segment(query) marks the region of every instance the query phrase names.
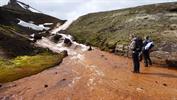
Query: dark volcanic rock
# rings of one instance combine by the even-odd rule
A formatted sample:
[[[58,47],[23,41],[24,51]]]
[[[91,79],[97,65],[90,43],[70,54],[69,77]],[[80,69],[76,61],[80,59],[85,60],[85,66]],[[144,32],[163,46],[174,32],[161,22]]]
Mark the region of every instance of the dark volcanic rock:
[[[62,35],[56,34],[51,37],[51,41],[52,41],[56,43],[62,38]]]
[[[42,34],[37,33],[35,34],[34,35],[34,40],[37,40],[42,39]]]
[[[65,50],[63,51],[62,52],[62,53],[64,57],[68,56],[68,52]]]
[[[91,46],[90,45],[88,51],[89,51],[93,50]]]
[[[49,86],[45,84],[44,87],[47,88]]]
[[[68,47],[72,45],[72,43],[70,39],[65,38],[64,41],[65,46],[69,46]]]

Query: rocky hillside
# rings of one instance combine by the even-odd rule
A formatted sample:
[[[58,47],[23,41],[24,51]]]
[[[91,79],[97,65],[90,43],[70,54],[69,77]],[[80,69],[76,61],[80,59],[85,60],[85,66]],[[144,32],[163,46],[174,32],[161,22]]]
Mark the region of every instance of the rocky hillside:
[[[171,66],[177,66],[177,43],[176,45],[177,39],[177,2],[172,2],[174,3],[168,3],[148,5],[118,10],[103,12],[93,13],[85,15],[76,20],[69,28],[67,32],[74,36],[76,40],[82,43],[92,44],[90,45],[96,46],[104,50],[112,52],[116,54],[122,55],[126,55],[127,57],[128,51],[128,46],[130,42],[130,37],[132,34],[136,34],[143,37],[147,35],[151,36],[153,40],[155,43],[155,47],[153,52],[152,55],[154,63]]]
[[[64,52],[54,53],[47,49],[37,46],[36,40],[42,38],[42,36],[47,36],[51,33],[50,32],[54,27],[59,26],[65,23],[65,20],[61,20],[42,13],[39,11],[22,2],[14,0],[10,0],[10,2],[6,5],[2,7],[0,7],[0,84],[2,83],[9,82],[22,78],[35,74],[36,74],[46,69],[57,65],[62,62],[62,60],[66,55],[67,57],[67,52]]]
[[[57,25],[60,25],[64,23],[65,21],[66,20],[61,20],[42,13],[38,11],[26,4],[22,2],[14,0],[10,0],[10,1],[8,4],[1,7],[0,8],[0,56],[3,57],[15,57],[20,55],[33,54],[39,51],[39,48],[34,47],[34,46],[30,40],[32,34],[36,38],[41,38],[42,35],[47,35],[51,29]],[[42,33],[40,35],[40,37],[38,33]]]

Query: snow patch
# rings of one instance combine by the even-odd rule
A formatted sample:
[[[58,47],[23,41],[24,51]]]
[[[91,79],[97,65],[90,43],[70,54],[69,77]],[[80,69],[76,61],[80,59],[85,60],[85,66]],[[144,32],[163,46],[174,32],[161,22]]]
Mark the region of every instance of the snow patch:
[[[40,12],[32,8],[28,8],[28,10],[32,11],[30,12],[40,13]]]
[[[53,23],[44,23],[44,25],[53,25]]]
[[[40,13],[40,12],[32,8],[28,5],[25,5],[21,3],[17,2],[21,7],[32,12],[36,13]]]
[[[18,2],[18,3],[22,8],[26,9],[28,7],[24,5]]]
[[[31,20],[29,23],[24,21],[20,19],[17,20],[21,21],[17,24],[23,26],[23,27],[27,27],[37,31],[47,30],[51,29],[48,27],[44,27],[44,25],[43,24],[37,25],[33,24],[33,22]]]

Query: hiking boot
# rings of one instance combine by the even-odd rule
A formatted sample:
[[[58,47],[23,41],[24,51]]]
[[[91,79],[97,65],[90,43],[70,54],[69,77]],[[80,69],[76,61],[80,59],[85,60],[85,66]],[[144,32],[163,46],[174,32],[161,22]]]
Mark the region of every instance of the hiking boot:
[[[138,71],[132,71],[132,73],[141,73]]]
[[[148,67],[148,64],[145,64],[145,67]]]

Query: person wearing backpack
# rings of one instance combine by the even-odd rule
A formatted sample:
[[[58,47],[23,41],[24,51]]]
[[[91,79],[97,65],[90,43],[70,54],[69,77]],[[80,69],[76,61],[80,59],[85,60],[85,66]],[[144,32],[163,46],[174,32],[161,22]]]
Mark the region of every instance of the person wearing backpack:
[[[140,60],[139,56],[142,50],[143,45],[143,41],[142,41],[141,37],[137,37],[135,36],[132,40],[131,44],[130,45],[130,49],[132,50],[132,54],[133,66],[133,73],[140,73]]]
[[[150,50],[154,47],[154,43],[153,42],[150,38],[149,36],[146,36],[145,40],[143,42],[143,54],[145,67],[148,67],[148,65],[152,65],[152,62],[150,58]]]

